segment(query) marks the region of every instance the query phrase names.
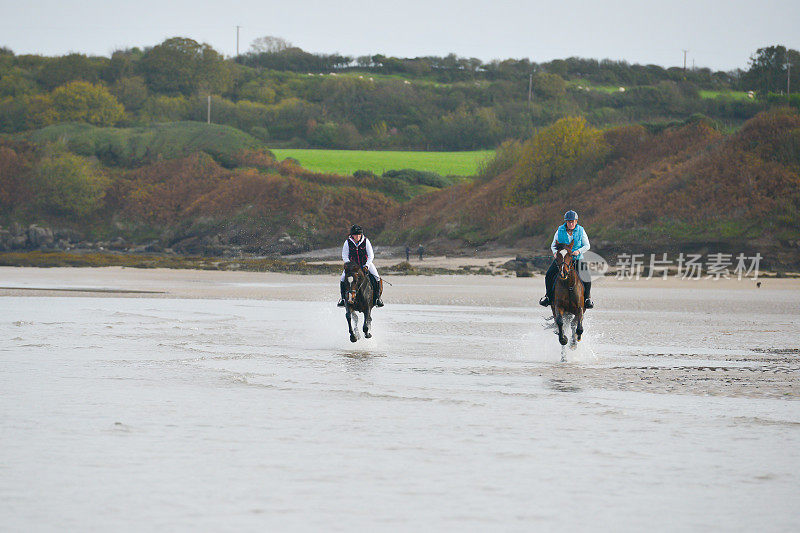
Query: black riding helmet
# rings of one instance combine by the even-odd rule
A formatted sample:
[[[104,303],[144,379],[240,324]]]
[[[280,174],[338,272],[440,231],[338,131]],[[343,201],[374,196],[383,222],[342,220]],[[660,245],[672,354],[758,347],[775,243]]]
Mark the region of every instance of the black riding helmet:
[[[363,234],[363,231],[360,225],[356,224],[355,224],[351,226],[350,231],[350,235],[354,235]]]

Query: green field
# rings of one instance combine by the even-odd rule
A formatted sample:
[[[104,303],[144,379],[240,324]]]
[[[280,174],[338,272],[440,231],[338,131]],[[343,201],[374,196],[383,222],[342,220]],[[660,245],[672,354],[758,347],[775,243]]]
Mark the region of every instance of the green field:
[[[723,91],[701,90],[699,95],[703,98],[713,98],[722,97],[734,100],[749,100],[752,98],[749,97],[747,92],[741,91]]]
[[[290,157],[298,160],[303,167],[319,172],[349,175],[358,170],[369,170],[379,175],[388,170],[411,169],[435,172],[443,176],[451,175],[468,176],[476,174],[479,163],[492,156],[495,152],[491,150],[463,152],[377,151],[305,149],[271,149],[276,157],[281,160]]]

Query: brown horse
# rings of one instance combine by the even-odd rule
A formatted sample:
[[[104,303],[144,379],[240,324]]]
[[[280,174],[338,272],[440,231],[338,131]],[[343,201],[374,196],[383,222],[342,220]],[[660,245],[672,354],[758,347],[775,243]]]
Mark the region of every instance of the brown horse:
[[[571,318],[571,326],[572,332],[571,347],[575,348],[577,342],[581,340],[583,329],[582,323],[584,312],[584,287],[577,271],[576,264],[572,251],[573,243],[566,244],[557,244],[556,264],[559,271],[555,281],[554,294],[554,300],[552,304],[552,310],[555,321],[558,327],[559,342],[563,347],[568,343],[568,339],[564,332],[564,318]],[[566,359],[562,351],[562,360]]]
[[[363,330],[365,338],[371,338],[370,328],[371,324],[371,312],[374,305],[373,289],[369,274],[366,269],[353,262],[348,262],[344,264],[345,280],[348,286],[345,300],[346,318],[349,330],[351,342],[355,342],[359,339],[358,324],[358,317],[354,312],[361,312],[364,316]]]

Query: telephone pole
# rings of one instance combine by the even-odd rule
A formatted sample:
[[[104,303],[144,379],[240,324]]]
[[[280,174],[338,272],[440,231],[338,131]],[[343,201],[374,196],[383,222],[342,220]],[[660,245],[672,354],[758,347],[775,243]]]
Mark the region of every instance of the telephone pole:
[[[683,51],[682,49],[684,56],[683,69],[684,75],[686,71],[687,58],[687,54],[689,50],[684,49]]]
[[[787,70],[787,102],[790,102],[790,75],[791,63],[787,62],[786,64]]]
[[[237,25],[236,28],[236,56],[240,55],[239,54],[239,31],[241,27],[242,26]]]
[[[528,106],[530,110],[530,106],[532,97],[532,78],[533,74],[532,73],[529,75],[529,79],[528,98]]]

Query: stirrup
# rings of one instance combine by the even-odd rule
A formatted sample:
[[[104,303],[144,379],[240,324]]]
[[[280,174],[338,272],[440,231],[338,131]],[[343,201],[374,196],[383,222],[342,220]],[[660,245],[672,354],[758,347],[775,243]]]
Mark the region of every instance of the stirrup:
[[[584,308],[587,309],[591,309],[595,306],[590,298],[586,298],[584,304]]]
[[[337,304],[337,307],[345,307],[345,302],[343,297]]]
[[[542,306],[546,307],[552,304],[550,300],[546,295],[539,300],[539,304]]]

